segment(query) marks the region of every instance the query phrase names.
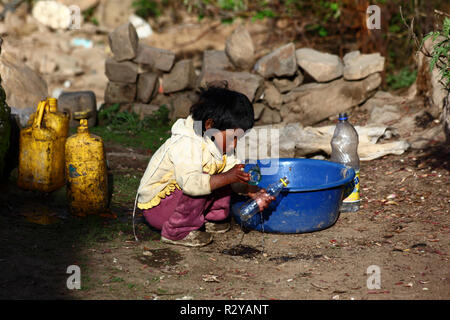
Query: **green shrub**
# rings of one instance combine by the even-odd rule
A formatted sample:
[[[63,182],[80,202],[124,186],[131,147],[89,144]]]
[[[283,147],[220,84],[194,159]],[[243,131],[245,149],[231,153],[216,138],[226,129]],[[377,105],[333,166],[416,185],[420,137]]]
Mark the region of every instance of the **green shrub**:
[[[276,17],[276,13],[273,11],[269,9],[266,9],[264,10],[259,11],[252,17],[252,21],[259,20],[261,20],[265,18],[274,18]]]
[[[406,67],[400,70],[400,71],[393,74],[388,74],[386,77],[386,82],[389,88],[393,90],[395,90],[403,88],[408,87],[413,84],[416,79],[417,75],[417,70]]]
[[[147,0],[137,0],[133,1],[132,6],[135,10],[135,14],[143,18],[144,19],[146,19],[150,17],[156,17],[160,16],[162,12],[158,2],[157,1]]]
[[[246,5],[244,1],[242,0],[218,0],[217,3],[217,4],[221,9],[229,11],[235,11],[244,10],[246,9]]]
[[[423,43],[429,38],[432,37],[433,47],[431,54],[430,67],[430,72],[436,67],[438,68],[442,83],[450,91],[450,35],[449,37],[450,29],[450,18],[445,17],[442,26],[442,30],[438,30],[430,32],[424,37],[422,41],[421,48],[423,47]]]
[[[99,135],[106,141],[113,141],[125,146],[140,147],[156,150],[170,135],[170,130],[172,123],[169,118],[169,110],[164,104],[156,111],[152,114],[140,119],[137,113],[125,111],[119,111],[121,105],[115,104],[106,108],[102,107],[98,115],[100,125],[96,127],[91,128],[92,133]]]

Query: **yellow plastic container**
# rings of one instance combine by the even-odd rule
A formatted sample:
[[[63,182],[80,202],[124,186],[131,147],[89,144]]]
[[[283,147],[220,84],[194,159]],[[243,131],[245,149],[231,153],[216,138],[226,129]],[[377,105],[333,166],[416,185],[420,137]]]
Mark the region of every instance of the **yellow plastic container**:
[[[68,135],[69,123],[69,117],[63,113],[57,111],[57,100],[52,97],[39,103],[36,113],[33,117],[31,125],[21,130],[20,137],[18,178],[17,185],[23,189],[47,192],[51,192],[65,185],[64,161],[65,143]]]
[[[65,151],[66,181],[67,179],[67,197],[69,205],[69,209],[72,214],[78,216],[85,216],[88,214],[97,214],[101,215],[107,213],[108,209],[108,180],[105,151],[102,139],[95,135],[89,133],[88,129],[87,112],[77,112],[73,114],[75,119],[80,119],[80,125],[77,130],[77,133],[69,137],[66,142]]]

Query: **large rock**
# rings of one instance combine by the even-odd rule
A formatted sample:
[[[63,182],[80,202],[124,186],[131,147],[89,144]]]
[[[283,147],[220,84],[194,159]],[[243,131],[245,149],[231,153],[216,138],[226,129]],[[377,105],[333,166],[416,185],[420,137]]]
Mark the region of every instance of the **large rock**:
[[[214,69],[222,70],[226,70],[233,69],[233,65],[228,57],[225,52],[226,51],[216,50],[205,50],[203,53],[203,57],[202,70],[216,70]]]
[[[89,111],[88,126],[92,127],[96,125],[97,115],[97,105],[95,93],[91,91],[80,91],[78,92],[62,92],[58,98],[58,109],[69,114],[70,119],[69,123],[70,127],[79,127],[79,120],[74,120],[74,112],[81,111]]]
[[[297,123],[291,123],[279,129],[280,130],[279,135],[279,151],[280,157],[289,157],[287,158],[299,157],[297,149],[297,141],[299,137],[299,133],[303,128]]]
[[[250,130],[248,130],[243,138],[238,140],[236,150],[236,156],[240,159],[256,159],[279,158],[279,130],[273,130],[275,125],[256,125]]]
[[[388,125],[400,119],[401,117],[401,113],[397,106],[387,104],[381,107],[375,107],[371,110],[370,117],[368,121],[368,124],[376,124],[381,125],[386,124]]]
[[[233,31],[226,41],[225,47],[225,51],[227,55],[233,64],[238,68],[246,70],[253,68],[254,58],[254,48],[253,43],[251,37],[249,33],[243,26],[239,26]]]
[[[428,148],[434,144],[439,141],[440,143],[444,142],[446,138],[443,131],[442,124],[428,128],[423,131],[416,130],[413,134],[406,139],[410,144],[412,149],[421,150]]]
[[[180,91],[187,89],[194,88],[195,86],[196,77],[194,68],[193,63],[191,59],[186,59],[184,60],[178,61],[172,69],[170,73],[165,73],[163,76],[162,85],[164,93],[170,93]]]
[[[186,118],[190,113],[190,108],[198,99],[197,93],[190,91],[182,92],[173,94],[170,98],[169,102],[170,106],[169,109],[170,110],[169,118],[173,120],[180,118]]]
[[[262,115],[258,118],[260,119],[255,123],[255,125],[259,125],[274,124],[279,123],[282,121],[279,110],[274,110],[268,107],[267,107],[262,111]]]
[[[246,72],[233,72],[222,70],[204,70],[200,76],[199,81],[199,86],[203,86],[202,87],[215,82],[226,81],[228,84],[228,88],[242,93],[247,96],[250,101],[260,97],[264,88],[263,86],[264,82],[264,79],[258,75],[256,75]]]
[[[379,90],[371,97],[366,101],[364,103],[361,107],[366,110],[370,114],[374,108],[378,108],[382,107],[386,105],[390,105],[399,106],[406,102],[406,98],[402,96],[394,95],[392,93],[385,91]]]
[[[38,30],[39,27],[38,22],[33,16],[29,14],[29,10],[30,6],[28,2],[23,2],[13,11],[6,11],[3,22],[0,26],[0,34],[6,34],[18,36],[26,36]]]
[[[49,0],[51,1],[37,1],[34,5],[32,10],[32,14],[35,19],[40,23],[44,25],[53,29],[67,29],[71,27],[72,19],[72,15],[71,11],[69,7],[57,1]]]
[[[173,112],[173,108],[171,102],[172,99],[173,101],[173,96],[179,94],[177,93],[171,95],[171,96],[163,94],[164,93],[159,93],[151,100],[151,104],[157,106],[166,108],[169,112],[169,119],[170,117],[170,116]]]
[[[94,16],[99,22],[100,26],[105,27],[109,29],[113,29],[129,21],[129,17],[133,14],[135,9],[132,4],[136,0],[106,0],[108,1],[101,0],[95,12]]]
[[[426,55],[420,50],[417,57],[418,69],[418,73],[415,84],[417,88],[417,94],[427,98],[429,107],[428,110],[433,116],[437,118],[440,116],[442,123],[443,121],[447,142],[450,142],[450,93],[441,82],[441,76],[436,65],[430,73],[430,62],[431,58]],[[424,43],[422,50],[430,54],[433,52],[433,44],[437,43],[445,39],[441,36],[434,41],[434,43],[432,38],[428,38]]]
[[[304,48],[296,50],[296,58],[297,64],[317,81],[320,82],[327,82],[333,80],[342,76],[343,72],[343,65],[340,58],[336,55],[321,52],[313,49],[307,48]]]
[[[408,142],[403,140],[388,141],[392,135],[391,130],[386,126],[375,126],[355,126],[355,130],[357,131],[359,138],[358,153],[361,161],[368,161],[382,157],[388,154],[395,154],[399,155],[404,153],[410,146]],[[295,157],[301,157],[318,153],[331,155],[331,146],[330,142],[336,127],[335,125],[329,125],[327,126],[320,126],[299,128],[296,133],[295,141],[296,141]]]
[[[154,114],[155,112],[159,110],[159,106],[158,105],[150,104],[134,103],[131,108],[131,111],[137,114],[141,120],[145,118],[146,116],[150,116]]]
[[[73,53],[67,54],[63,52],[56,46],[38,46],[27,52],[21,52],[17,53],[21,58],[22,61],[27,61],[27,65],[44,76],[49,75],[53,77],[57,76],[65,79],[83,74],[86,61],[81,59]],[[92,63],[97,63],[97,60],[91,59]],[[12,50],[10,53],[13,54]],[[103,57],[101,61],[103,62]]]
[[[127,23],[118,27],[113,31],[109,34],[108,38],[110,47],[114,55],[114,59],[119,62],[127,60],[131,60],[135,58],[138,50],[138,37],[136,31],[134,27],[131,23]]]
[[[67,6],[75,5],[75,6],[79,7],[81,12],[92,8],[97,6],[100,2],[100,0],[58,0],[59,2],[64,4]]]
[[[378,72],[361,81],[347,81],[341,78],[327,83],[312,83],[303,85],[291,91],[290,93],[283,95],[283,99],[284,103],[281,108],[281,114],[284,123],[299,122],[304,125],[311,125],[344,111],[365,101],[369,96],[381,83],[381,77]]]
[[[109,80],[116,82],[135,83],[137,79],[138,71],[138,66],[132,62],[128,61],[118,62],[111,58],[108,58],[105,63],[105,73]]]
[[[298,134],[301,129],[301,127],[299,123],[285,125],[279,124],[270,124],[262,125],[256,124],[252,129],[248,131],[243,139],[239,139],[237,144],[236,153],[239,159],[261,159],[286,157],[291,158],[296,157],[296,145]],[[266,172],[266,174],[273,174],[277,172]],[[272,168],[276,171],[278,168]]]
[[[175,59],[175,54],[171,51],[163,49],[156,48],[143,44],[139,44],[137,55],[133,61],[140,64],[147,65],[153,68],[166,72],[170,71],[174,63]]]
[[[280,93],[285,93],[290,91],[296,87],[300,86],[304,79],[304,77],[300,70],[298,70],[296,75],[295,75],[291,77],[279,78],[275,78],[273,79],[273,83]]]
[[[137,98],[139,102],[147,103],[157,94],[159,87],[158,74],[150,72],[140,74],[138,79],[137,86]]]
[[[259,120],[266,107],[265,104],[261,103],[255,103],[253,104],[254,112],[254,120]]]
[[[255,71],[265,78],[287,76],[291,76],[295,74],[297,70],[297,66],[295,54],[295,47],[293,43],[289,43],[275,50],[271,53],[259,59],[256,63],[254,67]]]
[[[371,74],[383,71],[384,67],[385,58],[380,55],[380,53],[366,54],[362,54],[358,51],[353,51],[346,54],[343,59],[344,63],[344,68],[343,73],[344,79],[349,80],[357,80],[362,79],[366,77]]]
[[[8,54],[8,52],[4,52],[0,57],[0,72],[2,80],[2,85],[6,93],[6,102],[11,107],[12,113],[18,115],[21,126],[25,126],[29,118],[30,114],[36,111],[37,106],[41,100],[45,99],[48,95],[48,88],[46,82],[33,70],[20,61],[16,60],[14,56]]]
[[[264,95],[264,99],[270,107],[276,109],[280,110],[280,108],[283,102],[283,98],[281,94],[275,86],[269,82],[266,82],[265,85]]]
[[[107,86],[105,90],[105,103],[109,104],[116,103],[127,103],[135,101],[136,91],[136,84],[125,83],[115,82],[108,82]]]
[[[237,154],[239,158],[245,158],[246,154],[251,156],[246,158],[256,159],[287,157],[287,158],[311,156],[315,154],[331,154],[331,148],[330,142],[335,129],[334,125],[318,127],[304,127],[298,123],[290,123],[288,124],[278,124],[259,126],[255,126],[245,138],[238,141],[237,148]],[[382,127],[364,126],[365,127],[354,126],[360,138],[358,152],[362,161],[372,160],[388,154],[403,154],[409,147],[409,143],[403,140],[397,141],[379,143],[380,139],[393,135],[386,126]]]

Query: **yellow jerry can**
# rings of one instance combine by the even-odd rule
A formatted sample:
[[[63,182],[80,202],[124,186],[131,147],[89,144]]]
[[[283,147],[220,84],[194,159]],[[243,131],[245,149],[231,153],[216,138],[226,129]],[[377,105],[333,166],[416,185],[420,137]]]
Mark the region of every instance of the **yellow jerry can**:
[[[74,112],[74,118],[80,120],[80,125],[77,130],[77,133],[69,137],[66,142],[65,151],[66,181],[67,179],[67,197],[69,205],[69,209],[72,214],[78,216],[85,216],[88,214],[97,214],[102,215],[108,211],[108,180],[106,159],[103,142],[101,138],[88,132],[88,112]]]
[[[57,111],[57,100],[52,97],[39,103],[36,113],[32,118],[32,121],[29,126],[21,130],[20,135],[19,157],[18,178],[17,182],[18,186],[24,189],[46,192],[51,192],[60,188],[65,185],[64,160],[65,142],[67,138],[69,126],[69,117],[63,113]]]

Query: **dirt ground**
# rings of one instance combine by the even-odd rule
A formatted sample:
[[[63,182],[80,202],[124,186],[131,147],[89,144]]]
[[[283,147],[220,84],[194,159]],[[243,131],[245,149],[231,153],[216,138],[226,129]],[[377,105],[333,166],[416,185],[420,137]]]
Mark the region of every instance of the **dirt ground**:
[[[18,189],[13,180],[9,184],[1,186],[0,229],[0,299],[197,299],[201,300],[224,299],[281,299],[285,300],[298,299],[450,299],[450,267],[448,262],[450,253],[449,216],[450,201],[449,150],[439,145],[423,151],[410,151],[400,156],[388,156],[368,162],[362,162],[361,175],[362,208],[358,213],[342,213],[334,225],[325,230],[302,234],[265,234],[255,231],[244,233],[235,222],[228,233],[215,235],[213,244],[200,248],[188,248],[160,243],[160,235],[151,229],[138,218],[138,235],[141,241],[135,243],[132,232],[131,215],[134,195],[130,194],[126,201],[113,201],[112,210],[118,215],[117,219],[91,217],[83,219],[70,217],[66,211],[64,188],[49,195],[40,195]],[[69,290],[66,285],[68,265],[78,265],[81,271],[81,290]],[[368,266],[379,266],[381,283],[381,289],[367,289]],[[58,222],[44,225],[29,222],[44,212],[53,217]],[[122,160],[120,168],[112,168],[117,178],[133,165]],[[139,176],[147,163],[138,159],[131,172]],[[115,190],[113,197],[119,197],[120,190]]]

